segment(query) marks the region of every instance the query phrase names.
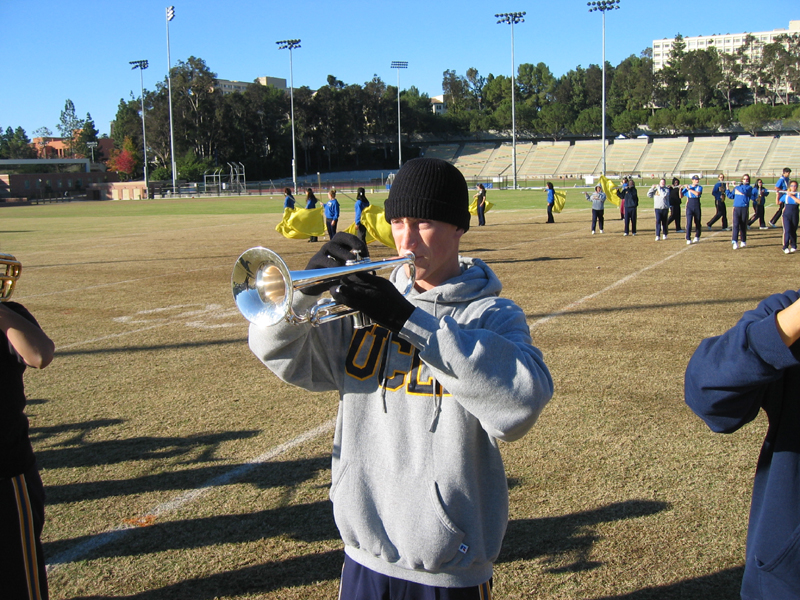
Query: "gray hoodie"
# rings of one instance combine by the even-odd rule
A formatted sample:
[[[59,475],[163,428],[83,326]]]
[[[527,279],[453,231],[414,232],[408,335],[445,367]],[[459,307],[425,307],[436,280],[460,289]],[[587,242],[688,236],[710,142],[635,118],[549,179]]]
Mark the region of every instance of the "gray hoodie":
[[[647,196],[654,199],[654,209],[658,210],[667,209],[669,208],[669,188],[656,186],[647,191]]]
[[[379,573],[432,586],[463,587],[479,585],[492,577],[492,564],[498,556],[508,520],[508,496],[506,478],[497,440],[511,441],[521,438],[533,425],[553,392],[553,382],[539,350],[532,346],[525,314],[514,302],[498,297],[502,285],[488,266],[479,259],[460,258],[462,274],[429,291],[409,295],[416,308],[398,336],[379,326],[355,331],[347,318],[320,326],[280,324],[270,328],[250,327],[250,348],[280,379],[312,391],[339,390],[341,395],[333,448],[331,499],[346,553],[359,563]],[[294,311],[299,312],[317,300],[297,294]],[[398,268],[391,277],[399,289],[405,288],[405,272]]]

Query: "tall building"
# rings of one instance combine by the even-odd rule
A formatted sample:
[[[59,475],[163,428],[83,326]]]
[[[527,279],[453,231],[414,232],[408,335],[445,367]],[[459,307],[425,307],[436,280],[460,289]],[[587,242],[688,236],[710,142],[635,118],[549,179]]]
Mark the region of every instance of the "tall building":
[[[228,94],[236,92],[244,92],[248,86],[254,82],[244,82],[232,80],[215,79],[215,88],[224,94]],[[271,85],[279,89],[286,90],[287,88],[285,79],[272,77],[258,77],[255,82],[262,85]]]
[[[744,45],[744,40],[748,33],[702,35],[683,38],[687,52],[695,50],[702,50],[714,47],[720,52],[731,54]],[[794,20],[789,23],[789,29],[777,29],[770,31],[749,33],[760,43],[745,51],[748,55],[752,54],[752,58],[758,58],[763,44],[773,43],[777,37],[783,34],[800,34],[800,20]],[[652,46],[653,54],[654,72],[664,67],[668,60],[675,39],[653,40]]]

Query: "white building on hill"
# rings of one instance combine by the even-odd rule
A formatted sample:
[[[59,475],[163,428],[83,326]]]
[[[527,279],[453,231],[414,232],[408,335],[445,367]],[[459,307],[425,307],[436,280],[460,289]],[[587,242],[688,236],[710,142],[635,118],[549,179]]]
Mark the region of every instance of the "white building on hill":
[[[745,36],[749,34],[745,33],[704,35],[691,37],[683,37],[687,52],[715,47],[719,52],[732,54],[743,45]],[[674,40],[665,38],[660,40],[653,40],[652,48],[653,52],[654,72],[664,67],[668,59]],[[800,34],[800,20],[794,20],[789,23],[789,29],[777,29],[770,31],[749,33],[760,42],[759,46],[764,44],[773,43],[778,36],[784,34]],[[757,45],[754,49],[755,53],[761,52]]]

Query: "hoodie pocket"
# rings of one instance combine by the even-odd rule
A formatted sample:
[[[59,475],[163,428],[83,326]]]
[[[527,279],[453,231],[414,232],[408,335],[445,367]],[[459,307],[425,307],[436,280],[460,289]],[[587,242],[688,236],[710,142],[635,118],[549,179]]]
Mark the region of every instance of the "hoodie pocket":
[[[755,559],[759,574],[759,583],[764,598],[800,598],[800,553],[800,526],[793,533],[782,550],[770,562],[762,563],[756,555]]]
[[[413,477],[381,472],[371,473],[349,464],[330,493],[334,504],[334,516],[342,538],[346,545],[360,549],[404,568],[436,571],[445,564],[456,561],[468,549],[462,545],[465,535],[451,520],[444,507],[437,483],[433,481],[423,482]]]

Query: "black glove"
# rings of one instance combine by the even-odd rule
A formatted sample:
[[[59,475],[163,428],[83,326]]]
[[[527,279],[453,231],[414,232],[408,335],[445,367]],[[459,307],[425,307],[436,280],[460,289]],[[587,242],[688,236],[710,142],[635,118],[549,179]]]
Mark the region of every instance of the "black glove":
[[[364,272],[344,276],[339,286],[331,288],[333,299],[340,303],[365,314],[374,321],[392,331],[398,333],[411,315],[415,308],[396,288],[389,280]]]
[[[357,250],[362,260],[369,257],[369,252],[366,244],[357,237],[349,233],[339,232],[316,253],[310,260],[306,268],[307,270],[340,267],[345,265],[348,260],[356,260],[357,256],[352,250]],[[304,294],[312,296],[322,295],[332,284],[322,283],[301,290]],[[334,283],[333,287],[339,284]]]

